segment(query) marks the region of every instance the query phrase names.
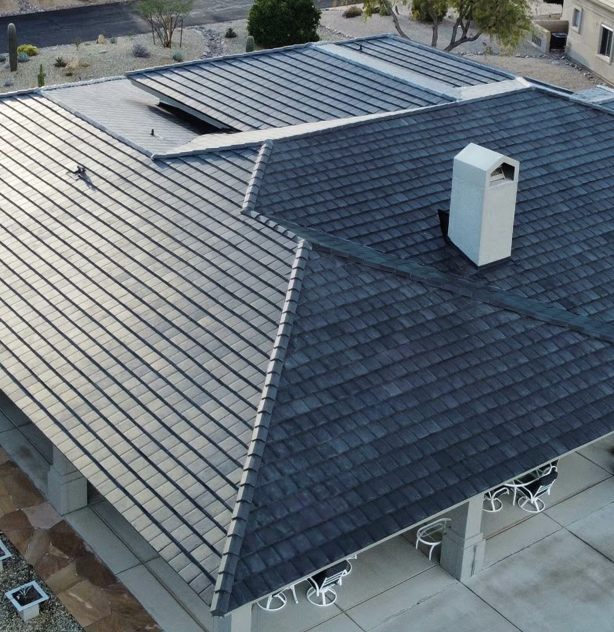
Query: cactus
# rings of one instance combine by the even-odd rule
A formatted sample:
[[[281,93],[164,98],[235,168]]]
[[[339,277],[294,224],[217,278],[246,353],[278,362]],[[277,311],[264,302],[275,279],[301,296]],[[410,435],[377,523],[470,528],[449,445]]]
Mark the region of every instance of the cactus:
[[[246,42],[246,52],[253,52],[255,47],[254,37],[252,36],[248,36]]]
[[[38,87],[40,88],[44,87],[45,83],[45,76],[46,76],[43,70],[43,66],[41,63],[38,75]]]
[[[9,53],[10,71],[14,73],[17,69],[17,39],[16,28],[13,23],[9,23],[7,30],[7,34]]]

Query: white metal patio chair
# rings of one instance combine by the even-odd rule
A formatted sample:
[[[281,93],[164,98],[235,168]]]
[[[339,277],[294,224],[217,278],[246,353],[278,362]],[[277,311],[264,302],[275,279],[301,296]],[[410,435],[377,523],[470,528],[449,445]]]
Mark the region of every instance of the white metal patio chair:
[[[421,527],[417,530],[416,537],[415,548],[418,549],[421,543],[429,548],[428,553],[429,560],[431,560],[434,550],[441,545],[443,534],[448,525],[451,520],[450,518],[442,518]]]
[[[512,505],[516,505],[518,500],[518,496],[522,489],[525,489],[529,486],[533,485],[544,477],[554,472],[558,472],[558,461],[554,461],[529,473],[504,485],[507,488],[513,493]]]
[[[337,593],[332,587],[338,585],[342,585],[342,579],[350,573],[352,566],[346,559],[344,561],[316,574],[308,578],[311,587],[307,592],[307,598],[309,602],[318,607],[327,607],[334,604],[337,599]]]
[[[271,594],[267,597],[257,602],[257,604],[261,609],[272,612],[280,610],[287,605],[288,598],[285,593],[286,589],[292,592],[295,603],[299,604],[296,593],[295,583],[293,585],[280,591]]]
[[[532,483],[518,489],[519,496],[518,505],[521,509],[530,513],[538,513],[544,510],[546,504],[541,497],[545,495],[549,495],[552,487],[558,475],[557,469],[552,469],[551,471]]]
[[[484,501],[483,510],[484,512],[493,513],[499,512],[503,507],[503,503],[499,497],[499,496],[510,493],[510,489],[504,486],[497,489],[489,491],[484,494]]]

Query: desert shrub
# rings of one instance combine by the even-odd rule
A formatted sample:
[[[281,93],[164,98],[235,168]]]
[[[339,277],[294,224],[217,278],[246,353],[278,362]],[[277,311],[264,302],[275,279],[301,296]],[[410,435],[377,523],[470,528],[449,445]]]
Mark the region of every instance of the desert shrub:
[[[178,51],[177,51],[173,53],[172,59],[176,62],[182,62],[184,61],[184,57],[182,53]]]
[[[226,30],[225,34],[225,38],[236,38],[237,36],[237,34],[232,27],[230,27]]]
[[[30,60],[30,56],[25,52],[19,52],[17,58],[18,62],[23,63],[29,62]]]
[[[151,54],[148,48],[144,45],[137,42],[132,45],[132,55],[137,58],[150,58]]]
[[[67,63],[62,56],[56,58],[54,63],[53,65],[57,68],[63,68],[67,66]]]
[[[255,0],[250,10],[247,25],[248,34],[253,36],[257,44],[265,48],[271,48],[296,44],[318,41],[317,29],[321,18],[321,11],[315,5],[312,0]]]
[[[438,0],[434,2],[431,0],[412,0],[412,15],[414,20],[421,22],[433,23],[433,19],[427,9],[430,3],[434,10],[439,22],[441,22],[446,15],[448,10],[448,4],[447,0]]]
[[[97,44],[101,44],[103,45],[107,43],[107,40],[104,34],[100,34],[97,39],[96,42]]]
[[[5,54],[0,54],[0,63],[4,63],[7,59],[7,55]]]
[[[110,38],[109,41],[111,44],[117,44],[117,38],[113,36],[113,37]]]
[[[23,52],[25,53],[30,57],[38,55],[38,49],[36,46],[29,44],[23,44],[19,46],[17,50],[18,54]]]
[[[349,5],[343,13],[343,17],[348,18],[352,18],[361,16],[363,12],[361,8],[355,5]]]

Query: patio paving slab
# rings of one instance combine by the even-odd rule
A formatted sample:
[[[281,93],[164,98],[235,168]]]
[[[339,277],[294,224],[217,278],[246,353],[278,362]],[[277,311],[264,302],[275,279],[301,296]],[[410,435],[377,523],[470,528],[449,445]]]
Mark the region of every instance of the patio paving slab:
[[[137,565],[140,561],[126,546],[119,542],[105,522],[93,511],[91,507],[88,507],[72,512],[66,516],[67,520],[76,531],[87,536],[88,544],[98,556],[102,558],[113,573],[119,573]]]
[[[598,551],[610,560],[614,561],[614,504],[610,504],[578,521],[574,522],[567,526],[567,529],[583,541]]]
[[[105,523],[126,545],[142,562],[146,562],[160,556],[119,512],[107,501],[103,500],[90,507]]]
[[[614,475],[614,435],[600,440],[578,451],[582,455]]]
[[[363,632],[362,628],[361,628],[345,614],[341,614],[308,631],[310,632]]]
[[[154,576],[151,572],[142,565],[139,565],[117,574],[118,579],[130,590],[148,612],[150,612],[156,621],[160,622],[160,627],[165,630],[171,630],[175,632],[203,632],[203,628],[194,621]],[[156,626],[156,630],[161,629]]]
[[[412,544],[402,537],[395,537],[360,554],[356,560],[352,560],[353,570],[339,591],[338,604],[342,610],[346,610],[379,594],[436,565],[434,561],[430,561],[423,553],[415,549]]]
[[[489,568],[465,583],[468,587],[515,625],[524,632],[577,632],[581,630],[611,630],[614,616],[614,602],[611,588],[614,583],[614,565],[588,545],[566,530],[562,529],[531,546]],[[610,527],[610,537],[614,534],[614,530]]]
[[[613,502],[614,502],[614,478],[609,478],[594,486],[552,507],[546,509],[544,513],[560,524],[566,526],[581,519],[586,517]]]
[[[498,632],[517,632],[519,630],[460,583],[456,582],[453,586],[378,626],[371,632],[440,632],[451,629],[455,632],[475,632],[479,631]]]
[[[486,543],[484,567],[489,567],[507,557],[514,554],[559,530],[561,526],[543,513],[534,516],[488,539]]]
[[[348,610],[347,614],[364,630],[371,630],[391,618],[413,607],[417,604],[443,591],[457,582],[437,565],[412,578]],[[369,573],[369,569],[365,568],[364,572]],[[352,588],[348,587],[350,593]]]
[[[316,627],[329,620],[339,616],[342,612],[336,604],[325,608],[316,607],[307,601],[306,596],[308,584],[304,582],[296,586],[299,603],[294,602],[290,591],[287,592],[288,602],[284,608],[276,612],[267,612],[255,605],[252,610],[252,632],[304,632]],[[346,580],[344,585],[338,589],[338,593],[346,587]]]

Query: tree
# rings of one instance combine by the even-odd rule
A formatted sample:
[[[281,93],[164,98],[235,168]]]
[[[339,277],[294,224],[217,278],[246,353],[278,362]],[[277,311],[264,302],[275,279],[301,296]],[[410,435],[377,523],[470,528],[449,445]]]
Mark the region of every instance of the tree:
[[[318,41],[317,29],[320,21],[321,12],[314,4],[313,0],[255,0],[250,10],[247,27],[248,34],[253,36],[257,44],[266,48],[270,48]]]
[[[464,43],[474,41],[484,34],[488,35],[505,47],[515,47],[531,29],[531,12],[528,0],[450,0],[450,7],[457,13],[450,41],[444,50],[450,51]],[[407,5],[413,0],[401,0],[397,3],[392,0],[365,0],[365,14],[368,18],[376,8],[391,13],[396,30],[402,37],[409,38],[401,28],[398,18],[398,4]],[[436,16],[442,0],[424,0],[424,9],[430,16]],[[438,21],[434,20],[432,46],[436,45],[438,37]]]
[[[165,48],[172,48],[172,41],[174,32],[179,24],[191,11],[194,4],[194,0],[142,0],[136,7],[140,14],[150,23],[155,42],[155,35],[157,35]]]
[[[432,24],[432,33],[431,46],[436,48],[438,41],[438,30],[439,24],[446,15],[449,8],[449,0],[412,0],[412,15],[415,21],[428,22]]]

